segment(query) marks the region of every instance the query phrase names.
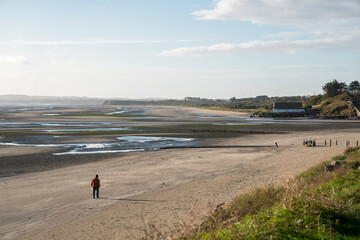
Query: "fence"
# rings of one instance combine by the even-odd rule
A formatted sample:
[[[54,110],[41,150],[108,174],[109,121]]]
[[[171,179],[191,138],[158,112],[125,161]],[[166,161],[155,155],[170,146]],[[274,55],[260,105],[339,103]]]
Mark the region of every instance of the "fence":
[[[327,146],[332,147],[334,144],[333,140],[331,139],[320,140],[318,139],[312,139],[308,140],[303,140],[303,146],[311,147],[320,146],[323,144],[323,146]],[[345,147],[350,147],[352,142],[354,146],[357,147],[359,146],[359,142],[358,140],[354,141],[347,140],[343,143],[345,143]],[[336,139],[335,141],[335,146],[337,146],[340,142]]]

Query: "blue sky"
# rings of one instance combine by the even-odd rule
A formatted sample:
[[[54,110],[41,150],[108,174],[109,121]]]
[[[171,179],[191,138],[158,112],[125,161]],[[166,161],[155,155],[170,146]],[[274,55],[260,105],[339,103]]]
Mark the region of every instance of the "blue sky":
[[[115,98],[182,98],[187,96],[213,98],[250,97],[260,95],[279,96],[321,94],[321,86],[333,79],[348,83],[354,80],[360,80],[360,2],[356,0],[305,0],[301,1],[283,0],[122,0],[115,1],[96,0],[0,0],[0,94],[18,94],[56,96],[81,96]]]

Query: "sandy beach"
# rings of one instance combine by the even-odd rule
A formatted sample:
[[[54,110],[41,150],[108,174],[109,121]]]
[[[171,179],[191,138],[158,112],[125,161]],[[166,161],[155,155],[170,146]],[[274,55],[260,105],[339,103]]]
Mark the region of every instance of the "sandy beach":
[[[183,224],[200,223],[209,212],[214,210],[217,205],[223,203],[227,204],[237,195],[258,187],[274,184],[280,184],[316,164],[342,153],[345,149],[344,142],[349,139],[353,144],[357,139],[359,131],[354,129],[332,130],[319,129],[318,131],[298,131],[285,134],[261,134],[238,137],[213,139],[210,143],[219,146],[241,146],[241,147],[169,149],[157,151],[123,153],[107,155],[94,161],[83,161],[79,164],[58,167],[47,171],[36,171],[0,179],[2,194],[0,201],[0,239],[138,239],[146,235],[145,230],[149,224],[153,224],[162,231],[168,232]],[[32,155],[38,153],[46,154],[49,150],[35,147],[19,148],[4,146],[0,148],[0,157],[10,157],[16,155]],[[98,173],[101,180],[100,199],[93,199],[89,182]],[[302,140],[310,138],[318,140],[318,146],[314,148],[303,147]],[[323,145],[325,139],[337,139],[339,144],[331,147]],[[235,113],[201,110],[201,113],[212,114],[234,115]],[[183,112],[200,111],[193,109],[183,109],[175,113]],[[275,148],[275,141],[280,146]]]

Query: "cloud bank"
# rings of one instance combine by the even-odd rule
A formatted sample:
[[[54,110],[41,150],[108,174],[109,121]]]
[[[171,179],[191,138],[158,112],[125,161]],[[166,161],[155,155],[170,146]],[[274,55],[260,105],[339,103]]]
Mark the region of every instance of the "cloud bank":
[[[277,40],[257,40],[239,43],[221,43],[208,46],[199,46],[178,48],[161,52],[159,56],[196,56],[222,54],[254,54],[276,52],[282,52],[293,53],[298,51],[309,50],[353,49],[360,49],[360,0],[319,0],[315,1],[311,0],[293,1],[295,0],[216,0],[214,8],[209,10],[200,10],[192,13],[198,20],[236,20],[244,22],[249,22],[258,25],[269,25],[286,26],[292,28],[293,32],[276,33],[266,36]]]
[[[360,32],[352,36],[347,36],[336,38],[326,38],[311,40],[282,41],[279,40],[275,41],[253,41],[236,44],[222,43],[208,46],[188,47],[179,48],[162,52],[159,56],[201,56],[206,55],[229,54],[261,54],[275,52],[295,53],[296,52],[306,50],[320,50],[343,49],[360,49]]]
[[[299,1],[289,0],[217,0],[215,8],[208,10],[201,10],[193,12],[193,15],[202,20],[236,20],[260,24],[290,25],[294,26],[314,24],[314,23],[327,25],[351,23],[360,19],[360,1],[356,0],[303,0]]]

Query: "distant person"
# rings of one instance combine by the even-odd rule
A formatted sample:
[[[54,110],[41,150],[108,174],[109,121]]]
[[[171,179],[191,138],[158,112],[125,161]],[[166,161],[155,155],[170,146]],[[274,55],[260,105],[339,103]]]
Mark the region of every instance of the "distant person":
[[[96,175],[96,176],[93,180],[92,178],[91,186],[93,189],[93,198],[95,198],[95,190],[96,192],[96,197],[99,198],[99,194],[100,182],[100,178],[99,180],[98,175]]]

